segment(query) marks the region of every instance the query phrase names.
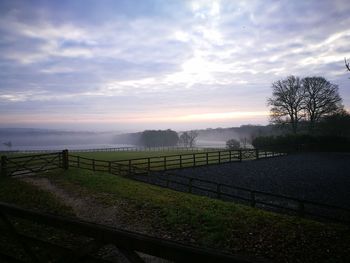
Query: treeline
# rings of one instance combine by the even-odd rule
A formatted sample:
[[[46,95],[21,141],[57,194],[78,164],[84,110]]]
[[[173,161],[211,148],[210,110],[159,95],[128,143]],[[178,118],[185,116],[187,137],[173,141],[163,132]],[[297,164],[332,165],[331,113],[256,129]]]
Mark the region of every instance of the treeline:
[[[324,135],[298,134],[299,135],[292,134],[287,135],[275,136],[268,136],[258,137],[254,139],[252,143],[255,148],[268,151],[287,152],[299,152],[311,151],[318,152],[322,151],[329,152],[349,152],[350,146],[350,138],[348,137]]]
[[[146,147],[151,147],[170,146],[175,146],[177,145],[179,141],[179,137],[177,133],[177,132],[174,131],[169,129],[167,130],[146,130],[141,133],[140,142],[140,144]]]
[[[271,107],[271,121],[285,133],[278,136],[257,136],[252,141],[253,146],[258,149],[281,151],[350,151],[350,115],[344,108],[342,104],[342,99],[339,94],[337,85],[331,83],[322,77],[307,77],[302,79],[293,75],[272,84],[272,97],[268,99],[268,103]]]

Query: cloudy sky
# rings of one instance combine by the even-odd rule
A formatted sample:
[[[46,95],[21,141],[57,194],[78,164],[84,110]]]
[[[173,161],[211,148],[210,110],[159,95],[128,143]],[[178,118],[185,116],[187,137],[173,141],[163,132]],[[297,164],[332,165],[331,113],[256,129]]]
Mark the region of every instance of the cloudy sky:
[[[1,0],[0,8],[0,127],[32,127],[101,130],[131,130],[155,128],[187,129],[213,127],[229,127],[247,123],[268,124],[268,109],[265,101],[271,95],[271,83],[292,74],[302,76],[321,75],[338,85],[345,107],[350,110],[350,72],[345,71],[344,57],[350,58],[350,0],[284,1],[180,1],[144,0],[92,1],[88,0],[32,1]]]

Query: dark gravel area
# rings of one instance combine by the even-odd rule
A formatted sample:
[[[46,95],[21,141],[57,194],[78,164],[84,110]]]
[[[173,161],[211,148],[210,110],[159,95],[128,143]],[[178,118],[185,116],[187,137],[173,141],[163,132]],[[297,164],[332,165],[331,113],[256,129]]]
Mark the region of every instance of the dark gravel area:
[[[249,161],[229,163],[167,171],[175,176],[179,175],[192,177],[230,185],[238,186],[273,193],[289,196],[310,201],[350,208],[350,153],[304,153]],[[175,180],[182,180],[178,178]]]

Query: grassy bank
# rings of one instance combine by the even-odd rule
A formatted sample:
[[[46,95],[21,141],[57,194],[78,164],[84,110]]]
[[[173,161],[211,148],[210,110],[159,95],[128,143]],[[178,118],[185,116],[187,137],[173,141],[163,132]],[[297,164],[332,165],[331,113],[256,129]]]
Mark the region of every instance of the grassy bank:
[[[235,253],[246,254],[271,259],[276,262],[345,262],[350,254],[350,232],[348,227],[334,224],[327,224],[268,212],[236,204],[178,192],[141,183],[103,173],[95,173],[87,171],[71,169],[65,172],[51,173],[50,179],[70,191],[79,192],[83,195],[92,195],[104,204],[112,206],[119,202],[127,203],[124,210],[119,212],[131,223],[135,221],[142,222],[152,233],[185,242],[192,242],[202,246],[207,246],[229,251]]]

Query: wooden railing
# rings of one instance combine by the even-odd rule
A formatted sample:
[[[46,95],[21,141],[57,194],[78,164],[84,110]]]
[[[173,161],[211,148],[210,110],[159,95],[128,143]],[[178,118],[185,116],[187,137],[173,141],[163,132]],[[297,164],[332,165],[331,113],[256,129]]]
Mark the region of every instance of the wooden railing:
[[[2,157],[1,174],[10,176],[36,173],[61,168],[67,169],[73,167],[95,171],[105,172],[116,175],[124,176],[135,179],[180,191],[204,195],[225,200],[235,200],[250,204],[251,206],[283,212],[292,213],[303,217],[307,216],[311,217],[324,218],[345,223],[349,223],[350,219],[349,209],[300,199],[283,195],[214,182],[202,179],[170,174],[171,170],[182,168],[242,161],[280,156],[285,154],[264,151],[252,150],[232,150],[209,152],[203,152],[187,154],[162,156],[116,161],[109,161],[92,159],[70,154],[69,155],[67,150],[57,153],[17,157],[12,158]]]
[[[16,176],[32,174],[53,170],[61,168],[68,169],[68,152],[69,151],[65,150],[61,152],[33,155],[28,155],[13,157],[2,156],[1,159],[0,176]]]
[[[69,154],[69,165],[73,167],[98,171],[108,172],[113,174],[126,175],[128,171],[132,175],[139,172],[146,173],[154,171],[164,171],[192,167],[233,162],[240,162],[246,160],[274,157],[285,155],[281,153],[253,150],[224,150],[220,151],[214,151],[169,155],[141,158],[123,160],[113,161],[98,160]],[[120,170],[120,173],[116,172]]]
[[[317,219],[321,219],[348,224],[350,224],[350,209],[343,207],[311,201],[275,193],[266,192],[258,190],[206,180],[201,179],[188,176],[171,174],[171,172],[163,172],[156,174],[154,173],[150,176],[137,175],[132,178],[134,179],[174,190],[200,195],[206,196],[227,201],[238,201],[251,206],[273,211],[278,212],[286,213],[303,217]]]
[[[101,148],[79,149],[71,149],[68,151],[73,152],[118,152],[133,151],[131,152],[140,151],[208,151],[217,150],[218,148],[196,147],[189,147],[173,146],[165,147],[167,146],[162,146],[160,147],[115,147]],[[0,151],[0,153],[6,154],[27,153],[52,153],[57,152],[57,150],[53,150],[47,149],[49,150],[41,149],[34,149],[32,150],[4,150]]]
[[[127,231],[123,230],[77,220],[73,218],[63,217],[26,209],[4,203],[0,203],[0,229],[2,234],[0,237],[0,261],[11,262],[111,262],[99,257],[97,252],[107,245],[114,245],[123,256],[130,262],[135,262],[139,263],[144,261],[137,252],[139,252],[175,262],[230,262],[235,263],[262,262],[259,261],[223,253],[209,249],[203,249]],[[38,227],[43,227],[45,232],[47,227],[53,228],[57,231],[64,231],[65,235],[69,234],[80,237],[81,242],[78,247],[70,247],[68,241],[53,243],[49,236],[39,238],[36,234],[39,232]],[[3,244],[5,236],[9,236],[14,242],[14,250],[5,249],[11,244]],[[18,220],[26,221],[25,231],[18,229]],[[28,231],[32,226],[35,227],[36,231]],[[1,245],[6,245],[4,250]],[[118,257],[115,262],[119,262]]]

